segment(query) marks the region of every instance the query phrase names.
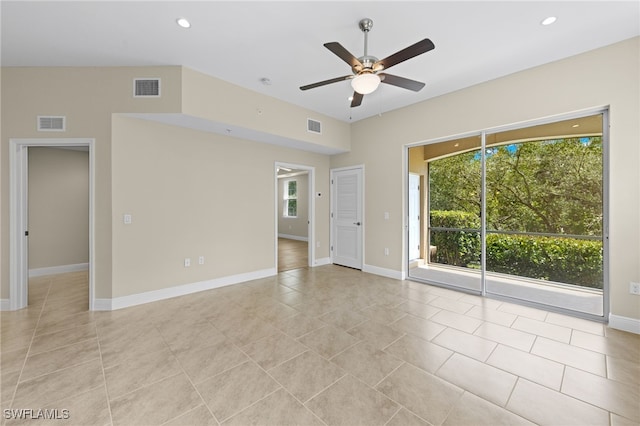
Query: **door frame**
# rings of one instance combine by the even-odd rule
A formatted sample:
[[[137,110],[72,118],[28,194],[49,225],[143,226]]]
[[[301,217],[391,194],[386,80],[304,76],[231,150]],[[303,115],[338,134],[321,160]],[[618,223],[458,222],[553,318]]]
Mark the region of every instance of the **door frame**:
[[[315,167],[292,163],[276,161],[274,165],[274,182],[275,188],[274,201],[275,217],[274,260],[276,274],[278,270],[278,238],[279,204],[281,201],[278,196],[279,190],[278,167],[308,171],[308,232],[308,266],[313,267],[315,264]]]
[[[334,229],[334,212],[335,202],[334,185],[333,185],[335,173],[343,171],[360,169],[362,178],[361,181],[360,194],[362,210],[362,225],[361,237],[359,243],[361,247],[361,260],[359,269],[364,271],[365,263],[365,228],[366,224],[365,213],[365,168],[364,164],[330,169],[330,263],[333,264],[334,256],[334,252],[333,248],[335,240]]]
[[[407,198],[403,205],[404,218],[408,216],[409,160],[409,150],[414,147],[427,145],[465,137],[481,136],[482,173],[481,194],[482,201],[481,216],[486,217],[485,177],[486,154],[485,150],[486,140],[486,135],[490,134],[561,121],[601,114],[603,115],[602,141],[603,154],[603,167],[602,171],[603,197],[602,205],[603,221],[602,239],[603,245],[603,316],[563,308],[539,302],[498,295],[486,291],[486,225],[484,219],[481,224],[481,244],[482,248],[481,261],[481,290],[477,292],[473,291],[468,292],[495,299],[546,310],[576,317],[603,322],[609,321],[611,315],[610,308],[610,249],[609,236],[610,216],[609,212],[610,196],[610,110],[609,106],[600,106],[577,111],[499,126],[489,127],[479,131],[463,133],[416,142],[404,145],[403,154],[403,168],[404,180],[403,197]],[[422,279],[409,276],[409,255],[406,251],[403,255],[403,263],[409,278],[423,283]],[[458,287],[453,287],[446,283],[430,283],[460,291],[467,291]],[[408,239],[408,221],[402,237]],[[429,205],[428,194],[424,201]],[[404,241],[403,247],[407,247],[408,243]]]
[[[418,213],[419,218],[417,219],[418,223],[418,235],[417,237],[419,245],[418,254],[418,259],[421,251],[424,250],[421,237],[422,231],[422,208],[421,195],[422,187],[420,181],[420,175],[416,173],[408,172],[407,201],[407,227],[408,231],[407,236],[407,254],[409,263],[413,260],[411,257],[412,250],[410,246],[411,240],[411,227],[412,223],[411,212],[411,175],[418,177]]]
[[[95,138],[10,138],[9,142],[10,154],[9,162],[10,186],[9,210],[10,222],[9,269],[10,281],[9,310],[16,310],[24,308],[28,305],[28,244],[24,234],[28,225],[28,147],[87,147],[89,151],[89,296],[89,311],[94,310],[95,304]]]

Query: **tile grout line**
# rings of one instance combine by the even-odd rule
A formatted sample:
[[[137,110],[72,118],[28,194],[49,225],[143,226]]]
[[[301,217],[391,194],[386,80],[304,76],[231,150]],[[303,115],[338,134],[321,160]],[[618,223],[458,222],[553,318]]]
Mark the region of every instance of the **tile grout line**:
[[[113,421],[113,416],[111,407],[111,403],[108,390],[106,377],[104,364],[103,359],[102,349],[98,335],[97,328],[98,328],[97,321],[94,325],[96,329],[96,336],[100,358],[100,362],[103,380],[103,384],[104,388],[107,407],[109,415],[110,424],[113,426],[114,422]]]
[[[30,381],[38,379],[48,375],[64,371],[76,367],[91,363],[99,359],[101,359],[99,355],[98,357],[91,359],[75,364],[61,368],[45,373],[41,374],[37,376],[31,377],[23,381],[18,382],[20,383],[26,383]],[[39,354],[36,355],[40,355],[40,352]]]
[[[298,402],[303,408],[309,412],[323,424],[326,426],[328,424],[322,420],[317,414],[307,407],[305,402],[304,402],[299,399],[288,390],[285,386],[266,370],[256,363],[256,365],[260,368],[273,380],[280,386],[280,388],[268,395],[261,399],[263,399],[281,389],[282,389],[286,392]],[[337,382],[348,374],[345,371],[345,374],[306,400],[309,401]],[[270,370],[291,360],[303,354],[308,352],[312,352],[324,359],[321,355],[309,348],[308,350],[290,359],[271,368]],[[240,348],[241,351],[252,361],[251,357],[247,354]],[[343,369],[338,366],[338,368]]]
[[[239,414],[263,400],[270,396],[281,389],[283,389],[288,393],[295,399],[298,400],[278,381],[265,369],[255,361],[240,347],[237,348],[248,358],[247,362],[251,362],[266,374],[270,378],[279,385],[279,387],[248,406],[222,420],[220,424],[229,419]],[[303,404],[301,405],[306,408]],[[235,343],[233,343],[236,347]]]
[[[95,337],[90,337],[85,339],[79,340],[75,342],[58,346],[52,349],[49,349],[44,351],[32,353],[29,354],[29,357],[46,354],[51,352],[65,348],[67,348],[74,345],[86,342],[90,340],[95,339],[97,340],[97,333]],[[76,327],[78,328],[86,326],[91,324],[87,324]],[[39,336],[34,336],[34,339],[42,336],[44,335],[37,335]],[[69,330],[71,329],[66,329]]]
[[[24,371],[31,349],[31,347],[36,336],[35,335],[38,325],[41,319],[48,296],[51,290],[51,286],[53,285],[52,279],[50,279],[48,289],[38,316],[29,345],[21,368],[16,383],[11,399],[10,407],[14,408],[13,407],[17,393],[18,387],[21,382],[20,380]],[[28,307],[28,300],[27,302],[27,309]]]
[[[402,335],[387,345],[379,349],[381,351],[387,353],[384,351],[394,344],[404,338],[407,334],[406,332],[402,332]],[[390,354],[389,354],[387,355],[394,356]],[[400,359],[399,357],[398,359]]]
[[[377,387],[390,376],[403,366],[406,364],[410,364],[409,363],[405,361],[400,359],[400,361],[403,361],[398,366],[391,371],[375,384],[376,385],[370,386],[375,390],[377,390]]]
[[[378,393],[382,395],[394,403],[398,405],[399,409],[389,418],[385,425],[403,409],[403,408],[413,414],[420,419],[425,421],[428,425],[431,423],[427,421],[408,408],[403,404],[377,389],[377,386],[394,372],[396,371],[406,364],[413,365],[404,361],[384,378],[373,387],[368,385],[356,377],[352,375],[351,376],[362,383],[366,386],[371,388],[373,391]]]
[[[397,410],[384,424],[384,426],[387,426],[398,414],[403,408],[407,409],[404,406],[400,405],[399,406]]]
[[[153,327],[157,330],[166,346],[180,368],[181,371],[187,379],[192,387],[198,395],[203,404],[219,426],[221,423],[212,411],[204,399],[201,393],[185,369],[173,350],[172,350],[165,337],[160,331],[155,323],[153,323]],[[198,407],[194,407],[193,409],[183,413],[175,417],[168,420],[163,423],[167,423],[193,410]],[[217,329],[214,325],[214,329],[222,333]],[[207,318],[206,322],[211,323]],[[175,375],[176,377],[179,373]],[[233,368],[237,366],[232,367]]]
[[[256,405],[262,401],[266,399],[277,392],[281,390],[285,390],[286,392],[286,389],[278,383],[281,386],[265,395],[261,398],[238,411],[230,415],[218,423],[221,424],[246,411],[250,408]]]

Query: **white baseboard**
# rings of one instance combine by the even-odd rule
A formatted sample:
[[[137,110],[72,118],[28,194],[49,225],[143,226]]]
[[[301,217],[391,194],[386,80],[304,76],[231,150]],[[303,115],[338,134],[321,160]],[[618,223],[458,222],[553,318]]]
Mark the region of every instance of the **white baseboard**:
[[[94,298],[93,310],[96,311],[108,311],[112,310],[112,300],[114,299],[100,299],[96,298],[95,300]]]
[[[204,291],[235,284],[277,275],[275,267],[261,270],[199,282],[172,287],[135,294],[108,299],[95,299],[94,304],[94,310],[115,310],[138,305]]]
[[[405,273],[402,271],[393,270],[365,264],[363,267],[363,272],[365,272],[390,278],[400,280],[405,280]]]
[[[640,334],[640,320],[632,318],[624,317],[612,314],[609,314],[609,327],[616,329],[633,333]]]
[[[331,264],[331,259],[328,257],[324,258],[316,259],[312,267],[316,267],[320,266],[327,265]]]
[[[89,268],[89,263],[81,263],[79,264],[74,264],[48,267],[29,269],[28,273],[29,278],[41,276],[58,274],[81,271],[88,270]]]
[[[290,239],[295,240],[308,242],[308,237],[305,237],[287,234],[283,234],[279,233],[278,236],[279,238]]]
[[[8,299],[0,299],[0,311],[6,311],[10,310],[10,300]]]

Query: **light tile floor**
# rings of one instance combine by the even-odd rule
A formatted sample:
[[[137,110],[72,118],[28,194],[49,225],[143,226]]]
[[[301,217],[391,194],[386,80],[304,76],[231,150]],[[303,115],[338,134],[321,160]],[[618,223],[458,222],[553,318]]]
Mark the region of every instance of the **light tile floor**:
[[[308,266],[308,243],[305,241],[301,241],[285,238],[278,238],[278,272],[301,268]]]
[[[37,421],[33,424],[124,425],[335,425],[627,425],[640,424],[640,337],[588,321],[408,281],[398,281],[332,265],[284,272],[274,277],[111,312],[88,312],[86,272],[35,278],[30,283],[30,306],[25,310],[1,313],[1,391],[2,425],[30,423],[7,418],[6,409],[57,409],[60,417],[68,410],[69,420]]]

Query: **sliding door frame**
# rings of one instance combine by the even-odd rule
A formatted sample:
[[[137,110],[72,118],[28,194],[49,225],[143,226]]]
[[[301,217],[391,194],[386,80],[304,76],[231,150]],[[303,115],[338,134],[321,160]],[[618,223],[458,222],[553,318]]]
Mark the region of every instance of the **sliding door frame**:
[[[609,106],[602,106],[564,114],[484,129],[480,131],[458,134],[405,145],[404,149],[405,191],[404,216],[407,221],[405,228],[404,260],[408,279],[427,283],[421,279],[409,275],[408,215],[409,211],[408,199],[409,181],[409,152],[411,148],[444,142],[467,137],[481,136],[481,227],[480,231],[481,245],[480,291],[465,289],[440,283],[435,284],[458,290],[478,294],[482,296],[561,313],[586,319],[607,322],[610,314],[609,245],[609,145]],[[528,300],[504,296],[487,291],[486,268],[487,255],[486,250],[486,237],[487,233],[486,222],[486,145],[487,135],[568,120],[581,118],[602,114],[602,207],[603,283],[602,294],[603,312],[602,316],[559,307]],[[425,198],[425,202],[429,202],[430,194]],[[429,218],[425,218],[423,223],[427,223]],[[424,187],[429,187],[426,181]]]

